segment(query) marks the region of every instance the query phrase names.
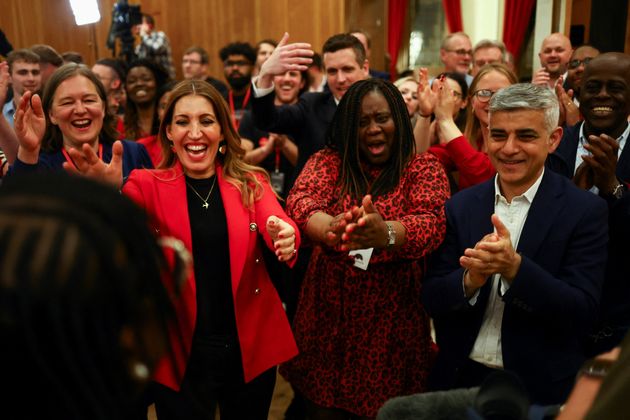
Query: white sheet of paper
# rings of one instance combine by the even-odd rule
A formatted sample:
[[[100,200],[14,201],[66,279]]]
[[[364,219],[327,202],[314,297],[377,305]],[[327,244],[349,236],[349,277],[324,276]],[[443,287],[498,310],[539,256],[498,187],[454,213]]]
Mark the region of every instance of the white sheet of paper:
[[[353,250],[348,253],[354,258],[354,266],[359,268],[363,270],[367,270],[372,253],[374,248],[370,248],[366,249]]]

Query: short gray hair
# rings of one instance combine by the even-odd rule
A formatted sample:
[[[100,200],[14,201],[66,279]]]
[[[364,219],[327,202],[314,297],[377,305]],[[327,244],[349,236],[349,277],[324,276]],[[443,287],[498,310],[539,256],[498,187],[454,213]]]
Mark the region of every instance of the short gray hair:
[[[461,36],[469,40],[470,42],[470,37],[464,32],[463,31],[459,31],[459,32],[452,33],[447,35],[443,40],[441,45],[441,49],[447,50],[450,46],[450,44],[453,38]]]
[[[489,110],[490,115],[495,112],[503,111],[524,110],[544,110],[545,127],[550,134],[558,125],[559,115],[559,104],[555,93],[548,88],[528,83],[517,83],[500,90],[491,98]]]
[[[506,49],[505,44],[501,41],[497,40],[483,39],[476,44],[473,49],[473,55],[480,49],[492,48],[496,48],[500,50],[502,55],[502,60],[504,60],[505,52],[506,54]]]

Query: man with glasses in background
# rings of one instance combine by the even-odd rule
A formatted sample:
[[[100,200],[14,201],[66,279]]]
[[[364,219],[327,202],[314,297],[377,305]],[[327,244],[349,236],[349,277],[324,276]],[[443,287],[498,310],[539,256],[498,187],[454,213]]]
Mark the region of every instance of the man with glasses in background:
[[[227,97],[228,91],[227,86],[222,82],[212,77],[208,74],[209,58],[207,51],[203,48],[199,46],[191,46],[184,52],[182,60],[182,70],[183,78],[187,80],[193,79],[196,80],[204,80],[213,86],[222,96]]]
[[[504,43],[496,40],[485,39],[478,42],[475,46],[473,52],[472,69],[471,74],[473,78],[485,64],[496,62],[504,63],[506,50]]]
[[[469,36],[463,32],[456,32],[446,36],[442,43],[440,50],[440,59],[444,65],[444,72],[457,72],[465,75],[466,80],[468,87],[471,84],[473,77],[468,74],[472,58],[472,45]]]
[[[579,96],[582,78],[586,65],[594,58],[600,54],[600,51],[595,47],[588,45],[582,45],[574,50],[569,61],[566,80],[564,86],[565,91],[573,90],[573,100],[578,107],[579,105]]]

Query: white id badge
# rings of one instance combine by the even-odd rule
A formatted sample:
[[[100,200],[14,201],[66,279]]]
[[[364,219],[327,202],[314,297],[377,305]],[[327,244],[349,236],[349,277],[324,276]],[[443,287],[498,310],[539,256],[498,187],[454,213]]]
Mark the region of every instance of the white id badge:
[[[282,195],[283,191],[284,183],[285,179],[285,175],[283,172],[275,171],[270,173],[270,178],[271,186],[277,194]]]
[[[374,248],[369,248],[365,249],[353,250],[348,253],[354,258],[354,266],[363,270],[367,270],[370,259]]]

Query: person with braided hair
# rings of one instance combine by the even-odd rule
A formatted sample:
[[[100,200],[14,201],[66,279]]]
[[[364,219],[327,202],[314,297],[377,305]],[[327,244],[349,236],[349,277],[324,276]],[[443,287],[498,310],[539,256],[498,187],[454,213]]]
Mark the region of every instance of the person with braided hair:
[[[2,374],[2,417],[13,419],[53,418],[110,420],[114,419],[147,418],[146,388],[158,364],[170,358],[176,349],[167,344],[167,325],[175,321],[173,309],[161,280],[168,277],[177,285],[182,275],[170,277],[164,254],[148,228],[145,215],[128,199],[112,189],[85,178],[57,172],[46,175],[32,174],[8,178],[0,189],[0,342],[0,370]],[[172,287],[173,293],[178,294],[178,287]]]
[[[301,354],[281,367],[281,373],[305,396],[310,419],[373,418],[382,404],[392,396],[423,392],[434,352],[428,318],[421,303],[420,293],[425,257],[440,245],[445,233],[444,204],[449,195],[448,181],[439,161],[430,154],[415,154],[415,144],[407,108],[399,91],[392,83],[377,78],[355,82],[342,97],[326,138],[326,148],[316,153],[309,159],[287,199],[287,212],[295,220],[303,234],[312,241],[314,248],[302,289],[294,322],[294,333]]]

